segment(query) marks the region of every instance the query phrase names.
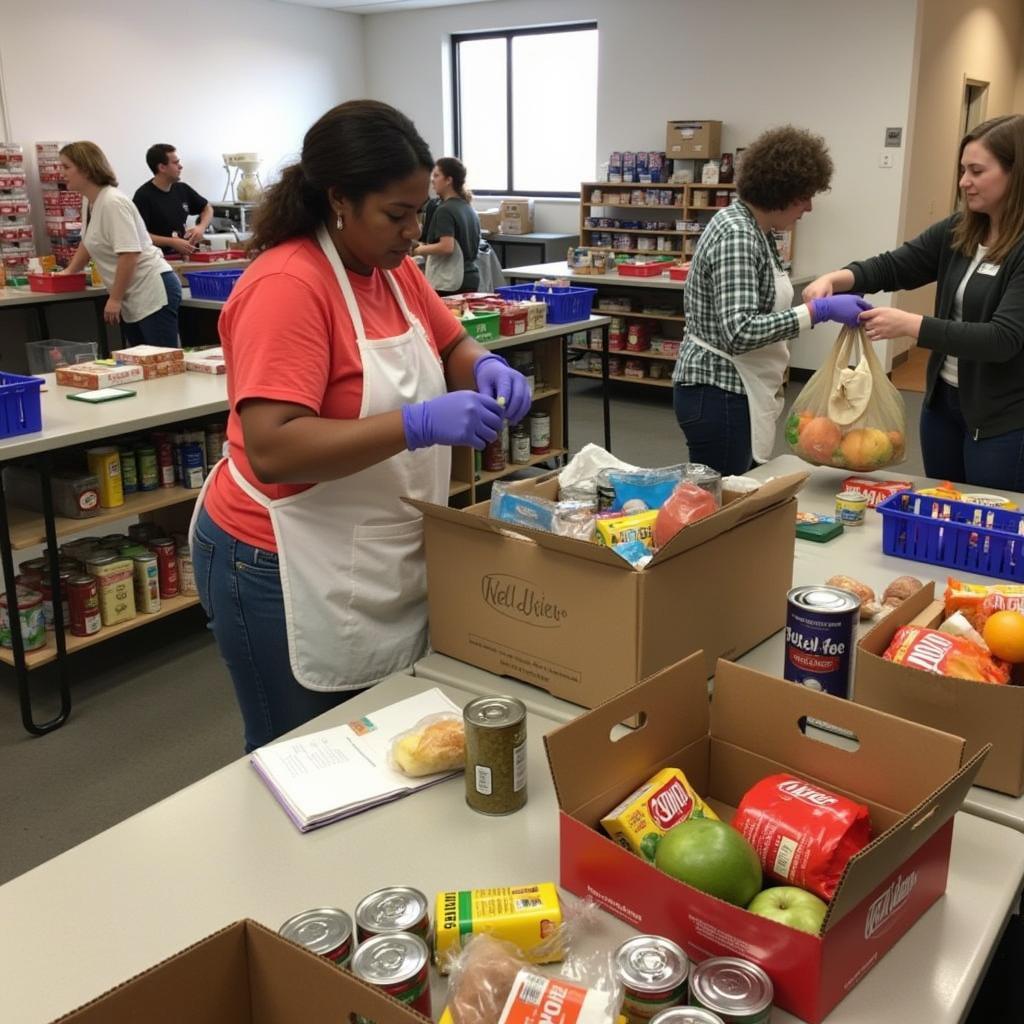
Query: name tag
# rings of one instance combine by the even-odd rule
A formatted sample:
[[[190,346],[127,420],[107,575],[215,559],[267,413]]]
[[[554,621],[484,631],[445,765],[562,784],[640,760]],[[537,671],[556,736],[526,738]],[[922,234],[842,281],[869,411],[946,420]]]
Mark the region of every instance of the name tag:
[[[981,262],[977,268],[977,273],[987,276],[997,276],[1001,266],[986,262]]]

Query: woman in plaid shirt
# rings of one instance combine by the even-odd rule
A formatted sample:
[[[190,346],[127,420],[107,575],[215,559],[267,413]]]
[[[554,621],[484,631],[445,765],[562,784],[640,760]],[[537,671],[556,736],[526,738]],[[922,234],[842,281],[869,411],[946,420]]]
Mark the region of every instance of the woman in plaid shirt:
[[[737,177],[738,200],[712,218],[699,239],[684,292],[686,331],[673,376],[674,411],[688,443],[690,461],[704,463],[724,474],[740,474],[771,457],[777,419],[783,408],[783,378],[789,359],[788,341],[815,323],[828,320],[856,326],[858,313],[871,307],[858,296],[836,295],[792,307],[793,287],[781,263],[770,231],[790,229],[812,206],[812,198],[829,187],[833,165],[823,138],[787,125],[761,134],[745,152]]]

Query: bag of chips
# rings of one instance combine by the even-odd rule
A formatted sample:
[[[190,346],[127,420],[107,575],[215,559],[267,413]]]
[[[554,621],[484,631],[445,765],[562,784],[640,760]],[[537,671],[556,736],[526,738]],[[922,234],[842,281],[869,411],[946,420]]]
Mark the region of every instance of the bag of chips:
[[[987,585],[964,582],[949,576],[944,596],[945,604],[945,615],[950,616],[957,612],[962,612],[971,624],[980,631],[988,617],[994,612],[1000,610],[1014,610],[1024,612],[1024,585],[1016,584],[997,584]]]
[[[886,660],[931,673],[980,682],[1006,685],[1010,678],[1010,666],[963,636],[957,636],[919,626],[907,625],[899,628],[883,655]]]

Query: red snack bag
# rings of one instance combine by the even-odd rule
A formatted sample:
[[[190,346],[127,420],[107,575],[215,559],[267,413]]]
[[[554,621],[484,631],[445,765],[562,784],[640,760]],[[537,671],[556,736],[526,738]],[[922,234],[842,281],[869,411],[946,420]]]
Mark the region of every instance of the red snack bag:
[[[827,900],[831,899],[849,859],[871,841],[868,807],[791,775],[779,774],[764,778],[748,790],[742,799],[732,823],[755,849],[766,874],[779,882],[803,888]]]
[[[713,494],[686,480],[678,484],[659,511],[655,524],[653,537],[656,550],[667,543],[684,527],[715,512],[717,508]]]
[[[899,628],[883,655],[884,659],[927,672],[974,681],[996,684],[1007,684],[1010,678],[1009,665],[965,637],[956,636],[919,626],[907,625]]]

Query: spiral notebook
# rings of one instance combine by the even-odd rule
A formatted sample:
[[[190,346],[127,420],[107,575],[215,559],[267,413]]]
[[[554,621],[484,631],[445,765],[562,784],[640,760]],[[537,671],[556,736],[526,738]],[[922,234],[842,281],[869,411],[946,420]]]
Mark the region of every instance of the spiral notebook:
[[[300,831],[308,831],[405,796],[461,773],[446,772],[414,779],[388,766],[388,753],[393,737],[414,727],[424,716],[451,712],[461,718],[462,712],[439,688],[432,688],[349,722],[325,730],[283,740],[256,749],[249,757],[253,766]]]

